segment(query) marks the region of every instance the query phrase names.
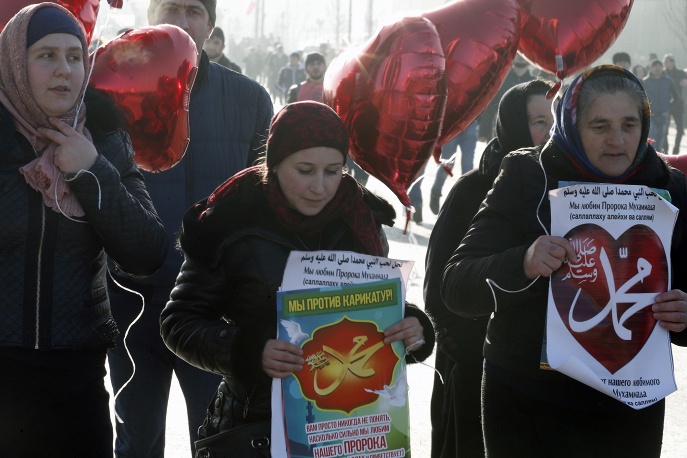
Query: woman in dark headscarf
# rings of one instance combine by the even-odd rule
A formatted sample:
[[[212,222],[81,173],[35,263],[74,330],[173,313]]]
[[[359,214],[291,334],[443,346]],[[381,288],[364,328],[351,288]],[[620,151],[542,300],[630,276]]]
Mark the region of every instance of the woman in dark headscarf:
[[[553,120],[550,101],[545,98],[553,84],[542,80],[533,80],[515,86],[506,92],[499,103],[496,122],[496,136],[488,144],[482,155],[479,167],[460,177],[447,197],[431,234],[427,249],[424,291],[425,309],[430,315],[437,331],[437,345],[436,366],[443,378],[435,377],[431,406],[432,434],[432,457],[484,457],[480,412],[480,399],[482,371],[482,350],[488,318],[466,319],[450,311],[440,297],[440,285],[446,263],[466,233],[472,219],[497,176],[502,159],[509,152],[542,144],[547,139]]]
[[[83,26],[68,10],[54,3],[43,3],[22,8],[7,24],[0,35],[0,220],[2,225],[0,275],[1,304],[0,337],[0,456],[69,456],[112,457],[112,432],[107,391],[104,384],[106,351],[119,331],[110,312],[105,280],[108,257],[126,271],[136,275],[153,274],[164,258],[166,242],[164,229],[146,192],[142,176],[133,160],[133,152],[129,138],[118,123],[114,105],[101,94],[98,109],[86,102],[93,113],[106,113],[97,124],[88,116],[82,98],[86,90],[89,62]]]
[[[264,164],[246,169],[232,177],[208,197],[191,208],[184,217],[180,244],[186,257],[170,299],[161,316],[161,334],[168,347],[182,359],[200,368],[223,376],[215,403],[199,434],[203,439],[243,424],[271,419],[270,391],[273,378],[284,378],[301,369],[304,362],[300,346],[276,338],[277,322],[277,293],[290,251],[344,250],[373,255],[385,255],[388,250],[382,225],[393,225],[394,210],[386,201],[369,192],[343,171],[350,142],[345,127],[332,108],[317,102],[305,101],[288,104],[276,114],[271,123]],[[433,351],[434,331],[429,319],[419,308],[407,306],[405,318],[386,330],[386,343],[402,340],[412,351],[407,361],[426,359]]]
[[[500,173],[461,244],[447,264],[440,291],[448,307],[464,316],[490,316],[485,344],[482,403],[485,446],[488,457],[562,457],[601,456],[660,457],[664,411],[664,400],[637,411],[613,398],[541,364],[548,298],[549,277],[563,265],[566,259],[577,259],[578,255],[567,238],[550,235],[551,213],[547,192],[571,182],[590,182],[638,185],[667,190],[679,211],[673,233],[671,249],[673,289],[657,294],[649,312],[659,327],[669,330],[673,343],[687,343],[687,296],[684,292],[687,242],[684,237],[687,188],[684,175],[667,166],[647,141],[650,119],[647,97],[639,80],[631,72],[615,66],[600,66],[579,75],[571,84],[558,106],[551,140],[541,149],[527,149],[504,157]],[[497,292],[498,309],[487,279],[509,293]]]

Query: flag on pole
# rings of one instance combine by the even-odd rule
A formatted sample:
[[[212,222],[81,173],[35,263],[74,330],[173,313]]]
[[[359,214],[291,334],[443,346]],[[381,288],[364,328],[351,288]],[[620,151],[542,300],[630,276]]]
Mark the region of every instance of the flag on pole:
[[[256,0],[251,0],[247,2],[245,9],[245,13],[246,15],[250,15],[252,13],[256,6]]]

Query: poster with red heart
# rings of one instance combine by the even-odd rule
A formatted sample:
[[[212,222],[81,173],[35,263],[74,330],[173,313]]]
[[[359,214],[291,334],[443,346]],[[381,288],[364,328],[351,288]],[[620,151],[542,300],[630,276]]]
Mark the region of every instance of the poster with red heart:
[[[635,409],[641,409],[657,402],[676,390],[669,332],[658,325],[650,309],[656,295],[671,288],[670,248],[677,210],[667,199],[667,193],[642,186],[590,183],[563,187],[549,192],[551,207],[551,235],[562,236],[569,240],[578,255],[577,259],[567,261],[550,277],[546,337],[546,356],[550,367],[602,392]]]

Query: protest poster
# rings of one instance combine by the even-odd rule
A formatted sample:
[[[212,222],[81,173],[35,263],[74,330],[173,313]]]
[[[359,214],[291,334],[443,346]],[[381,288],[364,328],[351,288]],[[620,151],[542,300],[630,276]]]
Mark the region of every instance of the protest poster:
[[[333,420],[314,421],[309,424],[310,431],[301,432],[299,441],[306,440],[310,451],[300,454],[304,448],[289,443],[286,430],[289,417],[289,398],[295,393],[294,399],[303,398],[303,393],[294,392],[297,381],[295,377],[274,380],[272,392],[272,434],[271,451],[273,456],[321,456],[389,457],[398,456],[409,456],[410,441],[408,432],[409,424],[403,343],[397,342],[390,346],[400,358],[393,372],[392,379],[377,389],[368,387],[373,392],[363,392],[370,398],[377,398],[369,405],[355,409],[349,414],[342,414],[343,410],[328,407],[317,414],[321,418],[329,418],[334,414],[346,417]],[[393,313],[388,310],[390,305],[377,305],[373,307],[374,311],[359,309],[356,314],[362,313],[368,323],[372,312],[373,322],[380,330],[402,319],[405,300],[405,286],[413,266],[413,262],[343,251],[321,251],[311,252],[293,251],[289,257],[278,298],[288,294],[305,295],[303,308],[307,308],[307,299],[310,294],[332,294],[327,291],[333,288],[341,290],[360,285],[365,292],[368,288],[385,290],[385,282],[397,282],[399,293],[395,299],[399,303],[392,307]],[[334,315],[324,314],[319,318],[336,324],[341,318],[334,307]],[[340,439],[337,443],[317,442],[334,436]],[[278,333],[289,335],[280,322]],[[359,429],[365,427],[369,440]],[[393,416],[388,414],[391,408],[397,411]],[[302,422],[304,414],[294,415]],[[386,444],[385,450],[378,448],[383,446],[381,436]],[[351,454],[337,454],[349,450]],[[356,429],[359,437],[353,438]],[[389,403],[400,404],[404,405],[393,406]],[[344,445],[344,438],[349,441]]]
[[[550,279],[547,315],[546,356],[551,367],[636,409],[641,409],[657,402],[676,390],[669,332],[658,326],[651,309],[656,295],[671,288],[671,265],[670,254],[672,234],[678,210],[659,194],[664,192],[642,186],[593,183],[563,187],[550,192],[551,212],[551,235],[562,236],[569,240],[578,255],[577,259],[567,261]]]
[[[349,285],[311,290],[282,291],[278,293],[279,338],[301,346],[305,363],[302,370],[282,380],[283,407],[288,441],[288,457],[389,457],[406,456],[409,450],[409,417],[405,374],[404,345],[400,340],[389,345],[384,344],[384,329],[401,320],[403,308],[400,280],[397,278],[358,285]]]

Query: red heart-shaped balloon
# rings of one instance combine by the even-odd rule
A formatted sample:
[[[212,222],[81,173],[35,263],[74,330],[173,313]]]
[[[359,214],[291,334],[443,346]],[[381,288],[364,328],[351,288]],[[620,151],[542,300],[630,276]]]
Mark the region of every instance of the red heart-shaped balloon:
[[[323,94],[325,102],[337,112],[347,127],[351,140],[350,154],[360,166],[388,186],[407,207],[411,204],[405,190],[417,177],[433,151],[440,133],[446,100],[445,61],[438,34],[430,21],[420,17],[409,17],[384,27],[359,50],[341,54],[331,63],[325,75]]]
[[[88,44],[90,42],[97,18],[100,2],[100,0],[57,0],[53,2],[62,5],[78,18],[82,23],[86,31]],[[38,2],[34,0],[2,0],[2,5],[0,5],[0,32],[6,24],[18,11],[27,6]]]
[[[551,276],[551,289],[556,307],[565,325],[580,345],[613,374],[633,359],[642,348],[651,334],[656,324],[651,308],[656,294],[667,290],[669,274],[664,248],[658,235],[649,227],[635,224],[616,240],[603,228],[594,224],[584,224],[573,229],[565,236],[581,256],[573,262],[569,262]]]
[[[448,91],[448,96],[439,146],[444,144],[463,131],[486,107],[498,91],[509,71],[516,52],[520,36],[520,10],[515,0],[460,0],[423,14],[427,18],[434,24],[438,32],[446,59],[446,75]],[[440,156],[440,149],[436,148],[435,157],[439,162]]]
[[[365,170],[388,186],[406,207],[411,205],[406,190],[417,178],[433,153],[438,160],[441,145],[462,131],[485,107],[501,85],[517,49],[519,26],[519,11],[515,0],[460,0],[420,16],[407,17],[384,27],[359,49],[339,55],[329,66],[324,79],[324,101],[338,113],[346,125],[351,139],[350,155]]]
[[[142,169],[152,172],[163,171],[173,166],[181,160],[189,142],[188,108],[190,91],[197,71],[197,53],[195,44],[189,35],[177,26],[165,24],[134,29],[123,34],[98,48],[93,57],[94,61],[90,85],[107,93],[125,114],[135,153],[135,161]]]
[[[621,32],[629,16],[634,0],[517,0],[522,10],[522,29],[519,50],[529,61],[539,68],[557,76],[561,79],[589,66],[611,46]]]

